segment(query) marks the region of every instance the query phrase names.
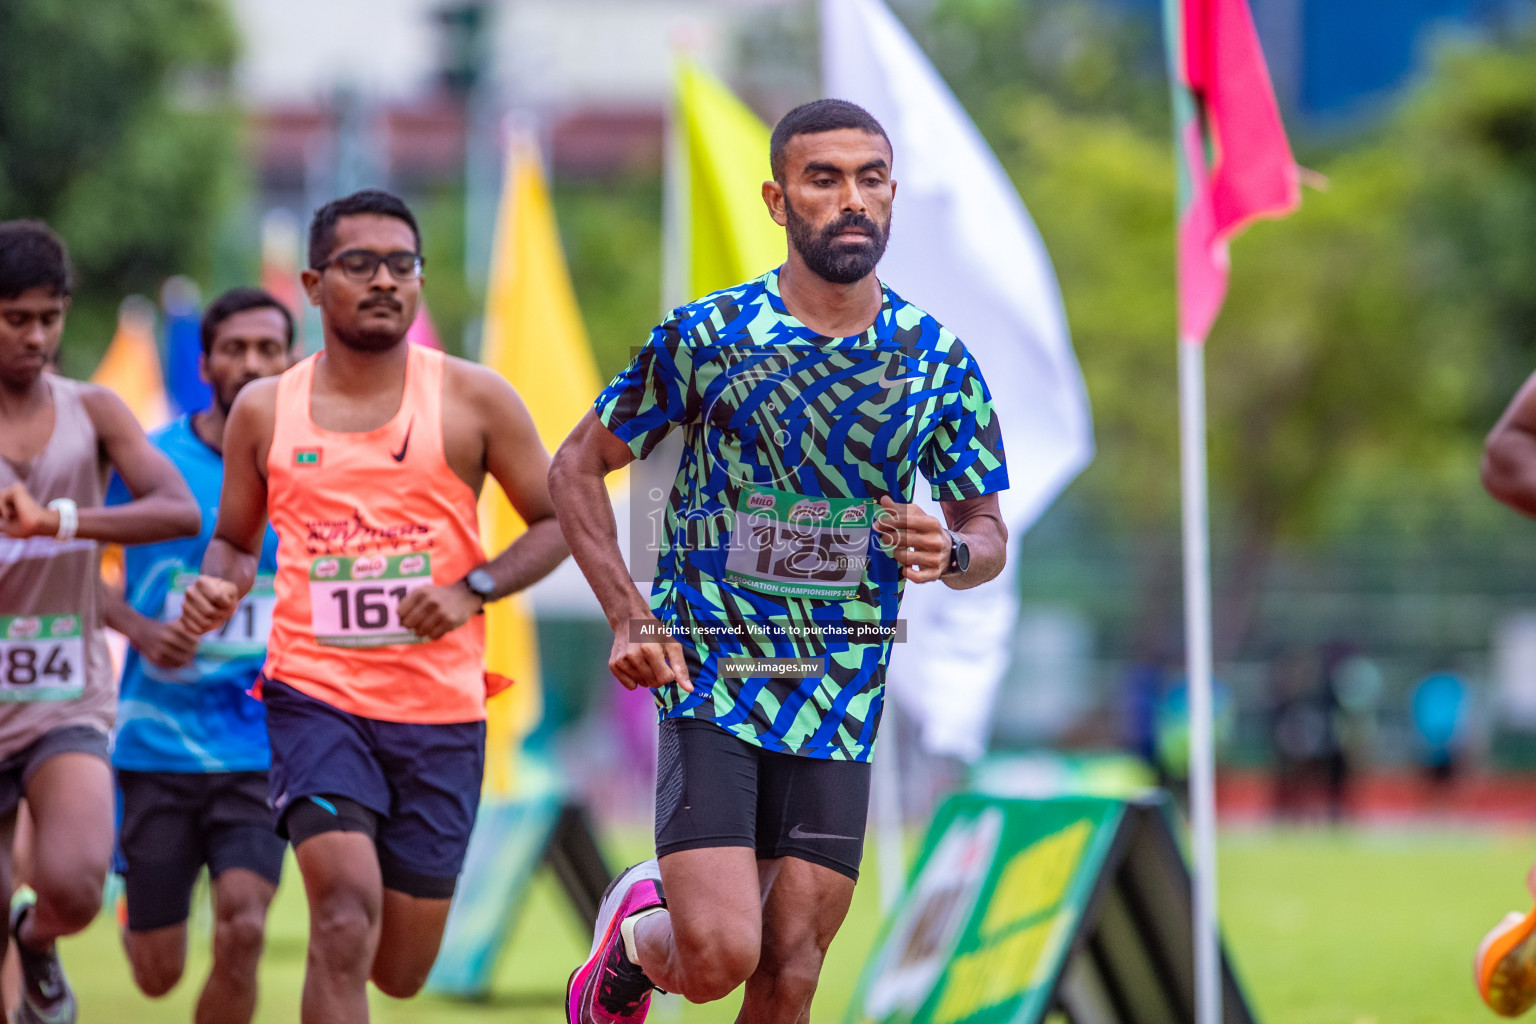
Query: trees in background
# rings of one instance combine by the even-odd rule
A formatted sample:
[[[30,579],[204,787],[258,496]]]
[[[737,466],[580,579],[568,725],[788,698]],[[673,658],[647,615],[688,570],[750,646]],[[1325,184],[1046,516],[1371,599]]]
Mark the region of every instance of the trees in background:
[[[1475,475],[1479,442],[1498,410],[1536,362],[1536,73],[1536,37],[1524,36],[1449,50],[1387,120],[1346,135],[1296,138],[1302,159],[1327,179],[1322,190],[1307,189],[1301,211],[1284,221],[1257,225],[1236,244],[1230,298],[1209,342],[1209,410],[1215,514],[1218,656],[1231,656],[1251,633],[1267,567],[1280,547],[1319,545],[1341,528],[1430,529],[1414,506],[1465,505],[1484,527],[1499,514],[1483,504]],[[993,144],[1031,209],[1056,264],[1077,349],[1093,403],[1099,455],[1069,494],[1139,549],[1141,606],[1130,647],[1146,655],[1179,635],[1177,405],[1174,339],[1173,177],[1160,41],[1152,21],[1129,16],[1123,4],[942,0],[916,31]]]
[[[230,105],[227,84],[236,51],[235,29],[221,0],[13,0],[0,5],[0,216],[44,218],[67,239],[77,271],[77,292],[63,357],[71,371],[88,372],[108,340],[120,298],[134,292],[154,293],[165,277],[181,272],[206,277],[217,221],[239,195],[241,158],[237,115]]]

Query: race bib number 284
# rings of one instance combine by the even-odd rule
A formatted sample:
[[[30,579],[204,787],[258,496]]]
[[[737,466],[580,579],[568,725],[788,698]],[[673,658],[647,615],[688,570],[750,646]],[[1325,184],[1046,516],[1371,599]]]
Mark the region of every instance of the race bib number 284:
[[[0,702],[17,702],[71,699],[82,694],[84,680],[84,644],[81,620],[77,615],[0,616]]]

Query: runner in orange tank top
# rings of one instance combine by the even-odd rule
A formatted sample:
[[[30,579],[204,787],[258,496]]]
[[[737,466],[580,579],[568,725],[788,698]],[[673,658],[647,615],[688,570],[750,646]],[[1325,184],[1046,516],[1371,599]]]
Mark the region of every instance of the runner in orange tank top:
[[[407,206],[387,192],[365,190],[321,207],[310,229],[310,267],[303,275],[309,301],[320,308],[326,348],[274,380],[255,381],[240,392],[226,427],[224,484],[218,525],[198,579],[187,591],[182,622],[196,634],[221,625],[253,582],[266,518],[279,536],[276,602],[261,689],[272,747],[271,792],[278,830],[293,842],[310,905],[311,929],[301,1020],[309,1024],[367,1021],[366,980],[396,998],[419,991],[436,957],[478,803],[484,755],[483,605],[526,587],[551,571],[567,553],[547,490],[548,455],[522,402],[504,379],[489,369],[407,344],[404,336],[418,308],[421,285],[420,233]],[[477,498],[488,472],[499,483],[529,527],[506,551],[485,562],[477,529]]]

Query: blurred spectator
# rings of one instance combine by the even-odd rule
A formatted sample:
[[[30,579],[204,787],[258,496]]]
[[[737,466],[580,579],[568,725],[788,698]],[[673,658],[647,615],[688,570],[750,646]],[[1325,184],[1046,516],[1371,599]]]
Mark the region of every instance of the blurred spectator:
[[[1129,664],[1122,680],[1120,698],[1117,703],[1120,713],[1120,740],[1123,748],[1140,757],[1153,767],[1158,767],[1157,746],[1157,709],[1163,697],[1168,671],[1165,659],[1158,657],[1151,657]]]
[[[1180,674],[1158,703],[1155,722],[1156,736],[1156,763],[1161,784],[1171,789],[1182,802],[1186,792],[1190,767],[1190,725],[1188,679]],[[1218,679],[1213,679],[1213,744],[1218,752],[1230,742],[1235,729],[1235,709],[1230,689]]]
[[[1431,784],[1442,789],[1453,783],[1462,759],[1470,699],[1470,688],[1461,677],[1450,671],[1440,671],[1427,676],[1415,685],[1410,696],[1410,714],[1422,765]]]
[[[1319,652],[1298,649],[1283,654],[1272,663],[1270,732],[1275,754],[1274,810],[1282,818],[1303,817],[1319,790],[1325,798],[1328,817],[1337,823],[1348,811],[1351,763],[1344,741],[1347,713],[1339,698],[1340,668],[1349,663],[1352,652],[1348,645],[1334,641]]]

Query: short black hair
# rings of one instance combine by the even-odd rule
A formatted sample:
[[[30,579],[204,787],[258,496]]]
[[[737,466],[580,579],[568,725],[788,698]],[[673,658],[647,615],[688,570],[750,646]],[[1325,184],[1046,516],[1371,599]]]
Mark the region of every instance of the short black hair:
[[[0,221],[0,298],[11,299],[35,288],[47,288],[55,297],[68,297],[72,290],[72,270],[63,240],[43,222],[35,220]]]
[[[421,235],[416,219],[402,199],[384,190],[369,188],[326,203],[315,212],[309,231],[309,265],[311,269],[321,269],[335,244],[335,230],[338,219],[347,216],[370,214],[396,218],[409,226],[413,233],[417,253],[421,248]]]
[[[849,101],[832,98],[824,98],[797,106],[782,117],[773,130],[770,142],[770,164],[774,180],[783,183],[785,151],[790,140],[796,136],[846,129],[854,129],[882,137],[890,148],[890,140],[880,123],[865,109]]]
[[[285,324],[287,345],[291,349],[295,339],[295,325],[291,311],[276,297],[261,288],[240,287],[226,291],[213,301],[204,311],[200,325],[201,345],[204,356],[209,355],[219,325],[232,316],[252,309],[273,308],[282,314]]]

